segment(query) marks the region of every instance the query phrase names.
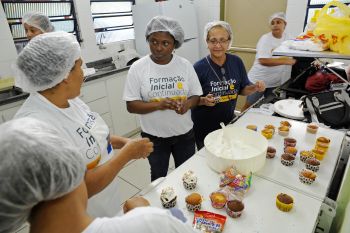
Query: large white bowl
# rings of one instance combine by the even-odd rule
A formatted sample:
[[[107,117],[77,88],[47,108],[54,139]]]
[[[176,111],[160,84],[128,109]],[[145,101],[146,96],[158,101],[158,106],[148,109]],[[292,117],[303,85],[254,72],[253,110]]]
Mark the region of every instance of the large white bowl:
[[[223,129],[216,130],[207,135],[204,141],[204,144],[207,151],[207,162],[209,167],[215,171],[220,173],[224,171],[228,168],[232,166],[236,167],[240,173],[244,174],[248,174],[250,172],[255,172],[259,170],[264,166],[266,158],[266,153],[268,145],[267,139],[259,133],[249,129],[233,126],[226,126],[225,132],[229,139],[240,143],[244,143],[244,146],[256,148],[251,154],[240,154],[234,158],[227,158],[223,158],[223,155],[219,155],[216,148],[214,148],[213,143],[218,142],[218,140],[222,140]],[[224,157],[228,157],[230,156],[224,155]]]

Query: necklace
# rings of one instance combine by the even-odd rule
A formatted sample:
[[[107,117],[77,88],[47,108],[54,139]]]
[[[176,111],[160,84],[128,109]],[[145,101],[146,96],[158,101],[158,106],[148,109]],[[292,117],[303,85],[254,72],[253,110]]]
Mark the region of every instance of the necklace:
[[[221,80],[218,75],[219,74],[217,74],[212,66],[209,61],[207,56],[206,55],[206,60],[210,67],[213,72],[217,78],[220,82],[225,81],[226,81],[226,79],[224,75],[225,74],[225,70],[222,68],[220,68],[224,70],[221,70],[221,71],[223,75]]]

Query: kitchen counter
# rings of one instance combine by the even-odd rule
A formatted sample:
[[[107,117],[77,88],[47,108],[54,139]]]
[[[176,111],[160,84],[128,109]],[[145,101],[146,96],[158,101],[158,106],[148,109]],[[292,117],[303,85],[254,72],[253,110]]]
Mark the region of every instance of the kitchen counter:
[[[193,217],[193,213],[187,210],[185,200],[186,196],[193,192],[199,192],[203,197],[202,209],[227,216],[224,233],[235,232],[241,232],[278,233],[282,231],[285,233],[305,232],[310,233],[314,231],[321,206],[327,194],[332,178],[335,166],[338,160],[341,143],[344,133],[331,129],[319,128],[318,134],[314,135],[307,133],[305,128],[307,124],[299,121],[288,120],[292,125],[291,131],[289,136],[297,138],[297,146],[298,150],[309,149],[313,147],[317,137],[322,136],[329,137],[331,141],[330,147],[328,153],[323,161],[321,161],[320,170],[317,174],[318,176],[313,184],[307,185],[300,182],[298,176],[298,172],[306,166],[300,162],[298,154],[294,165],[291,167],[285,167],[280,162],[280,157],[283,147],[283,137],[276,133],[273,138],[269,141],[269,145],[273,145],[277,150],[275,159],[267,159],[264,168],[253,175],[252,182],[252,186],[243,200],[245,208],[241,217],[236,219],[229,217],[226,213],[224,209],[219,210],[212,208],[209,196],[211,192],[216,191],[219,187],[219,175],[208,167],[206,160],[207,152],[204,148],[196,153],[195,155],[171,173],[158,184],[154,182],[142,192],[147,194],[142,195],[149,200],[152,206],[162,207],[160,200],[160,194],[162,189],[168,186],[173,186],[178,197],[176,207],[180,208],[184,213],[188,220],[188,224],[192,224]],[[258,134],[265,124],[272,124],[278,127],[281,120],[286,120],[285,118],[281,118],[248,112],[239,119],[234,125],[244,127],[248,124],[256,124],[258,127]],[[286,213],[278,210],[275,204],[276,196],[280,193],[285,193],[294,197],[294,207],[290,212]],[[189,191],[184,188],[181,179],[184,173],[191,169],[198,177],[198,183],[195,190]]]

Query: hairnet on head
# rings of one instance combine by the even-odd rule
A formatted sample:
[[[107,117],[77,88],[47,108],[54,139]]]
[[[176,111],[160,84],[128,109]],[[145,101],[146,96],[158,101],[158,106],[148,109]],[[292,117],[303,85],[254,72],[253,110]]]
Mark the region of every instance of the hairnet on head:
[[[35,37],[31,40],[18,56],[14,65],[16,86],[20,87],[27,92],[33,92],[45,90],[55,86],[68,76],[75,63],[81,56],[79,43],[77,41],[74,35],[66,32],[53,32],[41,34]]]
[[[85,172],[85,167],[83,159],[79,152],[60,136],[48,124],[32,118],[20,118],[0,125],[0,182],[1,186],[0,191],[0,232],[11,232],[24,223],[28,218],[33,207],[40,202],[51,200],[61,197],[70,192],[80,185],[83,180]]]
[[[228,48],[230,48],[232,44],[233,34],[232,29],[229,23],[228,23],[224,21],[215,21],[207,23],[204,29],[204,41],[207,42],[208,38],[209,40],[208,35],[210,30],[215,27],[220,27],[226,30],[229,36],[229,38],[228,38],[230,41]]]
[[[48,17],[42,13],[38,12],[30,12],[23,15],[22,20],[23,25],[25,23],[36,28],[40,29],[43,33],[47,32],[51,32],[54,31],[54,27]]]
[[[271,24],[272,20],[277,18],[280,19],[282,19],[285,23],[286,21],[286,16],[284,12],[277,12],[273,14],[272,14],[269,19],[269,24]]]
[[[146,27],[146,31],[145,34],[147,40],[151,33],[158,32],[167,32],[171,34],[174,38],[175,42],[175,48],[177,48],[181,47],[181,46],[184,41],[184,31],[180,24],[175,20],[171,18],[164,16],[156,16],[149,21]]]

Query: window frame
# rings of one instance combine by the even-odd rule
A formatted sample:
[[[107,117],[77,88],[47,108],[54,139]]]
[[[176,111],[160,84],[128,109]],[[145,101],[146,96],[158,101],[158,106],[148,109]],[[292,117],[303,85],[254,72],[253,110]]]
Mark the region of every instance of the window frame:
[[[5,4],[9,4],[13,3],[20,4],[34,4],[49,3],[47,4],[56,3],[70,3],[70,14],[68,15],[61,15],[49,16],[51,22],[58,22],[62,21],[73,20],[73,31],[69,33],[74,34],[79,42],[82,42],[81,34],[78,23],[75,8],[74,0],[42,0],[38,1],[32,0],[28,0],[23,1],[19,0],[1,0],[2,6],[3,6],[6,18],[11,31],[12,37],[13,35],[12,29],[11,25],[21,25],[22,23],[21,21],[22,17],[20,18],[15,18],[7,17]],[[26,42],[29,40],[25,37],[20,37],[22,38],[13,38],[13,39],[15,43],[21,43]],[[54,19],[58,17],[63,17],[63,19]],[[8,21],[13,21],[12,20],[16,22],[10,22]]]
[[[305,31],[305,28],[308,22],[307,19],[308,21],[309,13],[310,9],[315,9],[315,10],[319,9],[320,10],[327,4],[329,3],[323,4],[311,4],[311,1],[313,0],[308,0],[306,11],[306,13],[304,21],[304,27],[303,27]],[[345,3],[343,4],[349,5],[350,3]],[[330,3],[333,0],[329,0]],[[333,8],[332,6],[331,8]]]
[[[91,15],[94,24],[96,18],[97,19],[105,18],[118,17],[123,17],[128,16],[132,17],[133,15],[132,10],[125,12],[126,11],[120,12],[115,12],[103,13],[99,12],[97,13],[93,13],[91,9]],[[115,31],[129,29],[133,29],[134,27],[134,23],[130,24],[117,26],[113,26],[97,28],[94,27],[94,32],[96,37],[97,32],[98,33],[108,32]],[[96,3],[101,2],[99,3],[116,2],[129,2],[132,4],[130,5],[135,5],[135,0],[90,0],[90,8],[91,8],[91,4],[95,2]],[[97,40],[96,43],[97,45],[101,44],[101,38],[99,43]]]

